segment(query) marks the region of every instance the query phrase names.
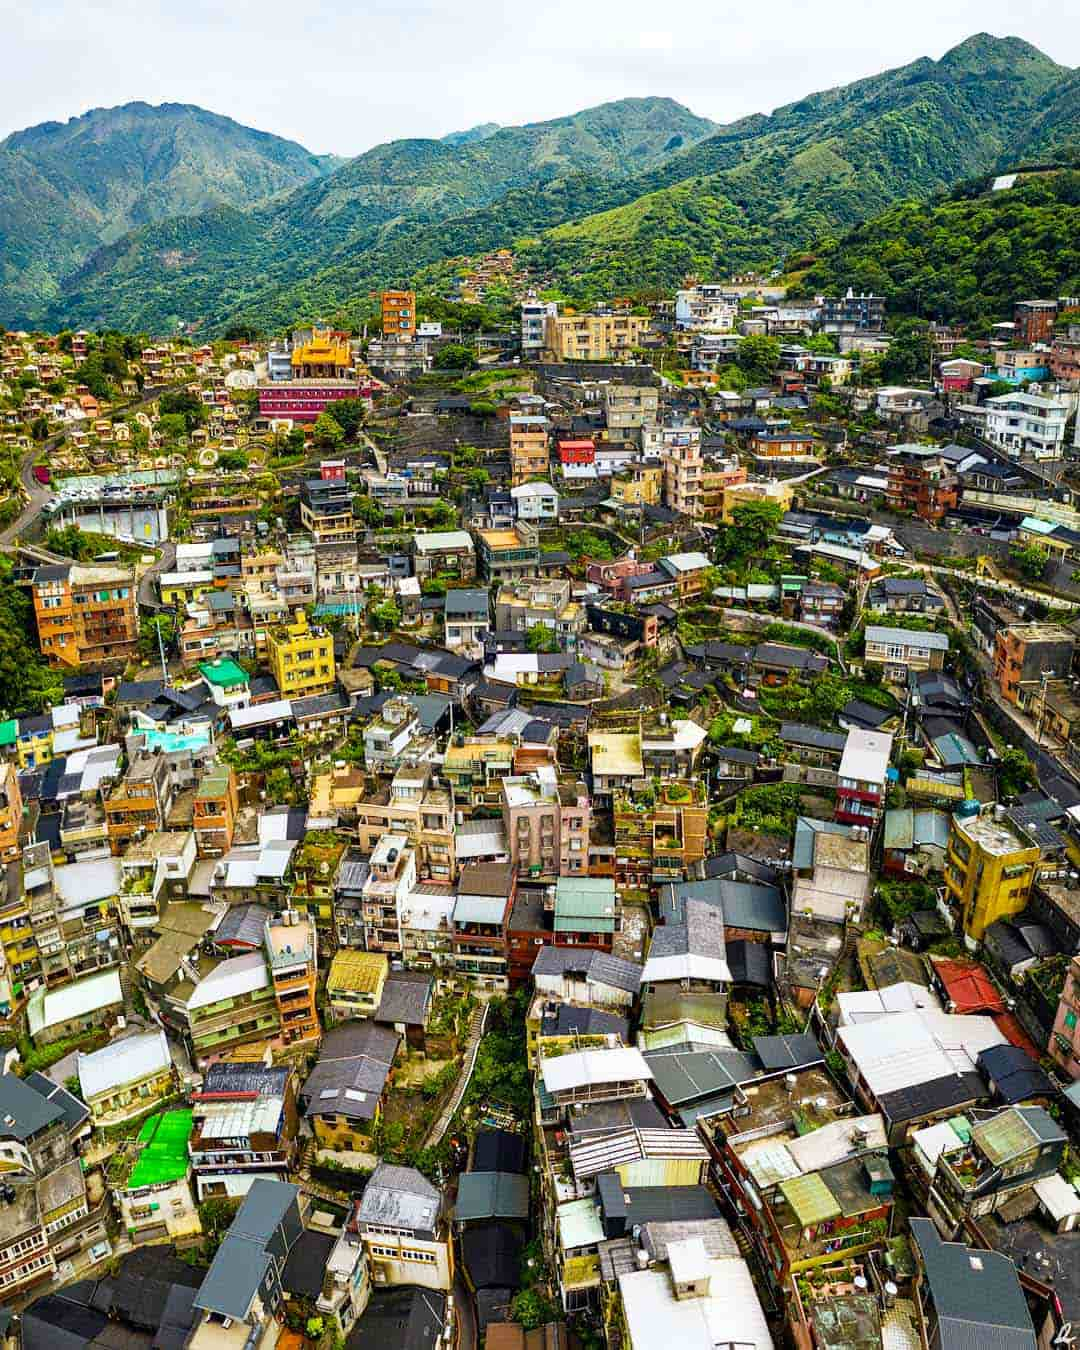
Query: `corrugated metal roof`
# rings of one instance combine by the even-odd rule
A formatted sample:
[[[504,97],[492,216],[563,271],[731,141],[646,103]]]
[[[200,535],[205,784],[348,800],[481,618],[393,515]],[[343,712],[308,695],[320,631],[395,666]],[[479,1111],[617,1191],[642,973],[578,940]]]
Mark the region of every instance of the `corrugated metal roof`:
[[[580,1179],[591,1177],[624,1164],[644,1159],[695,1158],[707,1162],[709,1154],[696,1131],[675,1129],[642,1129],[630,1128],[596,1139],[587,1139],[570,1147],[570,1160],[575,1176]]]
[[[127,1037],[88,1054],[77,1053],[77,1073],[84,1097],[89,1098],[127,1084],[132,1084],[169,1068],[172,1060],[164,1030],[154,1032]]]
[[[811,1173],[803,1176],[782,1180],[779,1189],[790,1206],[802,1228],[809,1228],[826,1221],[840,1217],[842,1212],[840,1205],[818,1173]]]

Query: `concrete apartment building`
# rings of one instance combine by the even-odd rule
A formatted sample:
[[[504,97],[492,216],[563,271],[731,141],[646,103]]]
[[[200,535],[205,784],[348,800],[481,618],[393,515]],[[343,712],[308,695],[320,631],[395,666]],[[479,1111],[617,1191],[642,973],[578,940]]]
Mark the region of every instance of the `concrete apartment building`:
[[[936,523],[957,506],[959,490],[959,479],[935,447],[903,446],[890,453],[888,460],[888,482],[886,497],[888,508],[895,511],[912,511],[922,519]]]
[[[547,419],[541,416],[511,415],[510,420],[509,447],[511,467],[511,487],[517,487],[533,478],[546,477],[550,469],[550,462]]]
[[[1040,855],[1039,847],[1020,834],[1010,822],[985,815],[964,818],[952,815],[945,869],[947,900],[958,911],[969,946],[973,946],[981,940],[987,926],[1021,912],[1026,906]]]
[[[549,319],[557,318],[558,306],[556,302],[539,300],[531,291],[521,304],[521,343],[522,355],[527,358],[537,358],[544,348],[546,324]]]
[[[454,821],[454,797],[444,786],[436,786],[431,764],[403,764],[394,775],[388,788],[381,788],[376,795],[359,798],[355,805],[359,846],[364,853],[372,853],[385,833],[401,835],[415,852],[417,877],[422,881],[452,882],[457,873]]]
[[[297,609],[293,622],[270,630],[267,635],[267,653],[269,664],[283,699],[298,698],[327,692],[333,688],[335,677],[335,665],[332,636],[327,630],[310,627],[304,610]]]
[[[994,636],[994,679],[1003,697],[1022,708],[1038,693],[1044,676],[1049,680],[1066,678],[1071,672],[1076,639],[1066,628],[1052,623],[1031,623],[1011,626],[997,630]]]
[[[609,435],[614,439],[620,439],[618,434],[637,431],[642,427],[655,425],[658,416],[659,390],[651,385],[634,385],[613,383],[606,387],[604,393],[605,416]]]
[[[193,827],[198,855],[202,857],[219,857],[232,847],[239,808],[239,801],[235,771],[231,765],[221,762],[209,766],[196,791],[193,804]]]
[[[1069,405],[1065,400],[1026,392],[1015,392],[987,399],[985,403],[985,434],[988,441],[1004,450],[1013,459],[1054,460],[1063,457],[1066,425],[1069,414]]]
[[[32,591],[41,652],[50,664],[76,669],[82,666],[126,662],[136,654],[139,634],[137,587],[132,569],[110,566],[87,566],[76,564],[59,564],[40,567],[34,573]]]
[[[622,311],[548,316],[545,322],[545,348],[556,362],[581,360],[610,361],[627,356],[639,345],[651,322],[650,318]]]
[[[554,880],[558,875],[585,875],[588,870],[588,852],[591,821],[591,804],[584,783],[560,782],[553,767],[542,766],[529,774],[508,776],[502,780],[502,809],[506,840],[514,870],[522,878]]]
[[[416,330],[416,301],[414,292],[402,290],[389,290],[381,292],[380,305],[383,337],[394,340],[409,339],[414,338]]]
[[[321,1032],[316,1006],[317,964],[317,937],[315,923],[310,916],[291,909],[283,912],[277,920],[267,921],[265,928],[265,948],[272,986],[280,1020],[282,1038],[287,1046],[319,1039]]]
[[[678,438],[673,443],[665,445],[663,453],[665,506],[676,512],[694,518],[702,516],[704,511],[704,497],[702,483],[703,465],[699,434],[688,434]]]

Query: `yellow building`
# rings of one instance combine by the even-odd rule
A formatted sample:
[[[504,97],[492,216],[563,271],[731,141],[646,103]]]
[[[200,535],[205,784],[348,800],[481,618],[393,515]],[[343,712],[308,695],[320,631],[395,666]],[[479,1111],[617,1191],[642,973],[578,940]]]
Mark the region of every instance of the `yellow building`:
[[[963,818],[953,815],[951,823],[945,870],[947,896],[961,917],[966,938],[973,943],[981,940],[986,928],[998,920],[1011,917],[1026,907],[1040,854],[1039,848],[1020,835],[1009,822],[986,815]]]
[[[213,573],[208,571],[193,571],[186,573],[171,573],[162,575],[159,581],[160,594],[163,606],[178,607],[189,602],[196,601],[215,589]]]
[[[545,325],[545,346],[557,361],[582,360],[607,361],[629,354],[639,344],[650,325],[650,318],[622,311],[615,313],[594,313],[548,316]]]
[[[389,970],[389,962],[386,954],[348,949],[342,949],[335,955],[328,975],[326,989],[328,1001],[336,1019],[344,1020],[374,1016],[380,1005],[384,986]]]
[[[794,489],[789,483],[771,480],[764,482],[743,482],[725,487],[723,492],[722,523],[733,523],[734,518],[733,513],[736,508],[749,502],[762,500],[775,502],[785,512],[791,510],[794,496]]]
[[[269,631],[267,639],[268,659],[282,698],[292,699],[327,692],[332,689],[336,677],[332,635],[327,630],[311,627],[303,610],[297,608],[294,622]]]
[[[291,372],[294,379],[344,378],[352,364],[352,356],[347,335],[334,332],[327,328],[314,328],[310,341],[296,346],[291,353]]]
[[[663,468],[660,464],[635,465],[630,471],[611,477],[611,499],[630,505],[659,505],[661,500],[663,477]]]

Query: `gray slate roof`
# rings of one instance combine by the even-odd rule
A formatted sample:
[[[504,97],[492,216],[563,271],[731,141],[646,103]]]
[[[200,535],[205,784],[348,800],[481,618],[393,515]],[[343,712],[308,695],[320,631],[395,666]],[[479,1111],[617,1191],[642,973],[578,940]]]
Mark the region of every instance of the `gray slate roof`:
[[[938,1317],[940,1350],[1034,1350],[1036,1339],[1015,1264],[998,1252],[971,1249],[961,1242],[944,1242],[930,1219],[914,1217],[910,1221],[911,1234],[921,1256],[930,1293]]]
[[[438,1219],[441,1197],[440,1193],[417,1169],[399,1166],[380,1161],[369,1180],[357,1209],[357,1218],[360,1223],[382,1224],[429,1232],[434,1231]]]
[[[470,1172],[459,1177],[457,1201],[453,1217],[460,1222],[493,1219],[528,1219],[530,1190],[528,1177],[521,1174],[497,1172]]]

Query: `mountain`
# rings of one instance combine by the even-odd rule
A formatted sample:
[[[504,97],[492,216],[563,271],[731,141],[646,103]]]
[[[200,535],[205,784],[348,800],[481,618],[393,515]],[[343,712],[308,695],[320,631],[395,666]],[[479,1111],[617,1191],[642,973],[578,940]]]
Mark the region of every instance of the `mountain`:
[[[1080,295],[1080,171],[1072,169],[1021,173],[1014,186],[994,192],[988,179],[962,187],[946,198],[927,203],[911,201],[897,203],[811,255],[798,259],[797,287],[803,294],[829,293],[848,286],[886,296],[893,312],[943,320],[993,321],[1008,315],[1017,296]]]
[[[475,126],[467,130],[450,133],[441,138],[444,144],[455,145],[468,144],[487,139],[501,129],[500,124],[493,122],[486,122]]]
[[[1020,157],[1026,160],[1049,161],[1080,164],[1080,71],[1074,71],[1071,75],[1053,89],[1040,106],[1033,122],[1018,147]],[[1017,163],[1017,153],[1015,149],[1009,162]]]
[[[901,197],[929,198],[958,182],[992,170],[1009,148],[1016,123],[1024,123],[1041,101],[1055,94],[1068,72],[1022,40],[978,35],[935,62],[927,59],[781,108],[771,115],[725,129],[651,177],[657,187],[623,206],[552,228],[522,250],[523,260],[584,301],[642,286],[672,286],[689,273],[707,277],[749,265],[769,265],[790,250],[849,227]],[[696,176],[663,188],[662,179],[686,167]]]
[[[222,208],[141,228],[100,251],[70,280],[64,296],[45,315],[50,322],[111,322],[160,330],[183,318],[218,325],[242,310],[266,322],[290,323],[285,299],[272,308],[261,303],[260,296],[285,292],[338,257],[354,261],[405,222],[421,231],[480,207],[490,207],[514,189],[532,195],[563,178],[585,171],[612,182],[652,169],[674,153],[712,133],[714,125],[667,98],[641,98],[606,104],[552,121],[502,128],[486,138],[455,145],[435,140],[403,140],[376,147],[324,177],[250,211]],[[408,280],[413,260],[405,255],[396,271],[382,279]]]
[[[140,225],[226,203],[244,207],[322,175],[338,161],[314,155],[296,143],[242,126],[231,119],[188,105],[131,103],[118,108],[93,110],[66,123],[49,122],[15,133],[0,142],[0,322],[26,317],[57,294],[60,279],[85,261],[92,251]]]
[[[664,99],[627,100],[547,123],[501,130],[467,142],[403,141],[376,148],[318,180],[248,211],[228,207],[145,226],[100,250],[66,285],[44,316],[51,324],[108,322],[160,330],[186,319],[213,333],[238,317],[272,329],[321,313],[357,315],[374,287],[408,281],[426,266],[508,244],[535,272],[580,301],[680,282],[689,273],[712,277],[744,265],[772,265],[794,250],[837,235],[899,198],[926,199],[992,170],[1043,122],[1046,142],[1068,133],[1074,73],[1019,39],[979,34],[934,61],[928,58],[718,128]]]

